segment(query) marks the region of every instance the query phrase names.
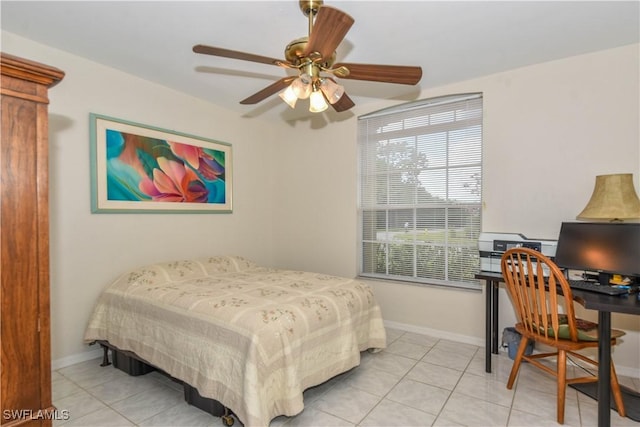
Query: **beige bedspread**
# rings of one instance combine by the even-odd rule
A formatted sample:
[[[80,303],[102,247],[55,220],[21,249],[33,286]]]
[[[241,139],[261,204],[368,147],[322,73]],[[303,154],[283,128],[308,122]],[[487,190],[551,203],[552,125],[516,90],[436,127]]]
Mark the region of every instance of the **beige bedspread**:
[[[232,410],[246,426],[267,426],[272,418],[279,415],[295,415],[303,410],[303,391],[359,364],[361,350],[385,348],[386,338],[380,309],[369,286],[357,280],[307,272],[267,269],[240,257],[217,256],[204,259],[162,263],[148,266],[126,273],[106,289],[99,299],[85,333],[85,341],[106,340],[120,349],[132,351],[150,363],[198,389],[202,396],[215,399]]]

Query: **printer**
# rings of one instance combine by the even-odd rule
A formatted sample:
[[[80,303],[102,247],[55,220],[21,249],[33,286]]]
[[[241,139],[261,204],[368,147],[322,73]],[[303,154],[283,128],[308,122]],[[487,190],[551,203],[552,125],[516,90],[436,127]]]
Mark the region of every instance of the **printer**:
[[[535,250],[554,260],[557,246],[557,240],[541,239],[530,239],[519,233],[503,233],[481,232],[479,238],[480,270],[487,272],[501,273],[501,258],[506,250],[516,247],[523,247]]]

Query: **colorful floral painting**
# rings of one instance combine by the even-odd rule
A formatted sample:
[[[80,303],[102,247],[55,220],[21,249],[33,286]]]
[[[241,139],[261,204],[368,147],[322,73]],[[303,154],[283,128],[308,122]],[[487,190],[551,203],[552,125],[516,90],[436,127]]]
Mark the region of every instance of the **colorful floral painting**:
[[[91,113],[92,155],[92,212],[124,212],[139,211],[162,212],[231,212],[231,146],[228,144],[97,115]]]

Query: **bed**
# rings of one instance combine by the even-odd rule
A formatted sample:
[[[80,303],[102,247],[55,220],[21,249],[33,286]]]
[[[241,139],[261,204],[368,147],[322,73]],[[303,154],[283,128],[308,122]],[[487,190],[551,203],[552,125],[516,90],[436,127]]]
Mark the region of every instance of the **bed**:
[[[296,415],[304,409],[302,392],[358,365],[361,351],[383,349],[387,344],[380,308],[369,285],[358,280],[307,272],[266,268],[239,256],[215,256],[206,258],[154,264],[125,273],[101,294],[88,324],[84,338],[86,342],[102,342],[132,354],[196,389],[202,397],[215,400],[231,410],[245,426],[266,426],[277,415]]]

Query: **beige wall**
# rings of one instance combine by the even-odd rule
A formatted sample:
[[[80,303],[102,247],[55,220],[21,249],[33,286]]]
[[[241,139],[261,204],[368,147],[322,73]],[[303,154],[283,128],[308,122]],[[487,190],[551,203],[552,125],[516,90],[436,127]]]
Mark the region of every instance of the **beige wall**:
[[[429,89],[428,69],[423,80],[421,98],[457,93],[482,92],[484,101],[483,201],[483,227],[485,231],[522,233],[529,237],[556,239],[562,221],[574,220],[591,196],[596,175],[623,172],[633,173],[636,187],[640,191],[639,44],[531,66],[443,87]],[[281,163],[287,166],[277,170],[278,203],[275,208],[274,247],[278,247],[277,262],[282,267],[302,268],[349,276],[357,275],[357,183],[356,118],[306,132],[304,141],[287,137],[292,132],[298,135],[311,127],[311,123],[296,123],[293,130],[284,127],[278,141]],[[385,320],[432,333],[444,332],[456,338],[482,345],[484,337],[484,295],[475,292],[375,281],[371,281],[382,306]],[[614,356],[621,372],[640,377],[640,316],[613,314],[613,325],[628,331],[622,345],[615,349]],[[500,303],[500,330],[516,321],[506,294],[502,289]],[[366,109],[354,108],[356,116],[395,104],[385,102]],[[584,317],[596,319],[595,312],[584,312]]]
[[[270,127],[255,119],[243,119],[203,101],[78,57],[34,43],[7,33],[2,33],[2,51],[57,67],[66,72],[64,80],[50,90],[50,161],[52,358],[60,364],[74,361],[73,356],[89,350],[81,341],[89,315],[101,290],[127,269],[152,262],[218,254],[239,254],[268,265],[274,263],[272,204],[273,178],[265,167],[273,156]],[[92,214],[90,210],[89,116],[91,112],[231,143],[233,151],[233,214]]]
[[[359,105],[336,121],[327,124],[325,114],[294,123],[266,123],[258,119],[242,119],[224,109],[69,54],[40,45],[4,32],[2,50],[59,67],[67,73],[66,79],[51,91],[51,217],[53,359],[60,365],[74,361],[88,350],[80,340],[90,311],[100,290],[125,269],[153,261],[221,253],[237,253],[268,265],[350,276],[357,275],[357,116],[398,102],[382,102],[363,110]],[[597,173],[633,172],[636,185],[640,189],[639,46],[634,45],[531,66],[443,87],[429,88],[428,69],[423,80],[421,98],[461,92],[484,92],[484,195],[483,228],[487,231],[519,232],[531,237],[556,238],[562,220],[572,220],[589,199]],[[90,111],[232,143],[234,152],[234,214],[228,215],[98,215],[90,213],[88,116]],[[483,345],[484,332],[484,296],[479,292],[371,281],[389,324]],[[619,372],[640,377],[640,316],[614,315],[613,324],[629,332],[614,354]],[[513,323],[513,314],[505,294],[501,292],[501,328]],[[593,318],[594,313],[584,312],[585,317]]]

